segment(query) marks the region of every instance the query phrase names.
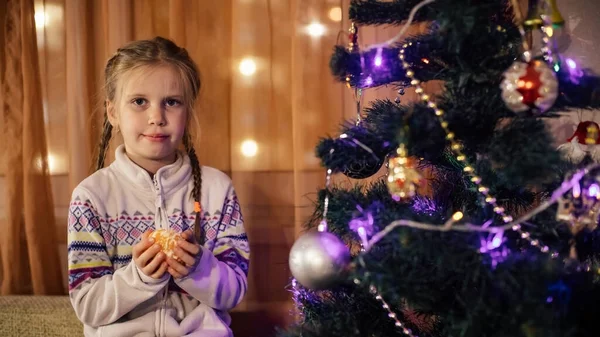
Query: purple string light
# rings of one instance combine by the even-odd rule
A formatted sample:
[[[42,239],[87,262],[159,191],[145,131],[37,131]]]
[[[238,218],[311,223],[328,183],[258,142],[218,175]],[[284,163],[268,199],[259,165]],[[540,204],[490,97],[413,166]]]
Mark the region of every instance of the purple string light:
[[[368,246],[368,236],[372,235],[374,231],[374,219],[372,214],[370,211],[366,211],[359,205],[356,206],[361,215],[353,219],[349,223],[349,228],[354,231],[359,235],[363,247]]]

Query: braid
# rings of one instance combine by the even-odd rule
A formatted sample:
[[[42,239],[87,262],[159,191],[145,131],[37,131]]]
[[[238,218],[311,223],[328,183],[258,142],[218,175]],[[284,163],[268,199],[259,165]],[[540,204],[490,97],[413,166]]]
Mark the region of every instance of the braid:
[[[202,180],[201,167],[199,161],[192,143],[190,134],[186,131],[183,138],[183,143],[186,151],[190,159],[192,170],[193,180],[194,184],[193,188],[192,193],[195,203],[195,208],[198,207],[198,209],[195,209],[196,214],[195,223],[195,227],[194,229],[196,238],[200,244],[204,244],[204,235],[200,231],[201,206],[201,198]]]
[[[108,118],[107,108],[107,104],[105,100],[104,105],[104,113],[103,130],[99,146],[99,150],[97,159],[96,170],[99,170],[103,168],[107,149],[109,145],[109,142],[112,136],[112,130],[113,128]],[[113,77],[111,74],[114,70],[115,64],[119,56],[119,49],[107,62],[105,69],[105,80],[108,82],[109,79]],[[114,97],[115,85],[109,85],[107,84],[105,89],[107,90],[107,98],[112,100]]]
[[[106,109],[106,103],[105,105],[105,109],[103,127],[103,131],[99,147],[99,151],[97,160],[96,171],[104,167],[105,156],[106,154],[106,150],[109,144],[112,134],[112,126],[109,121]]]

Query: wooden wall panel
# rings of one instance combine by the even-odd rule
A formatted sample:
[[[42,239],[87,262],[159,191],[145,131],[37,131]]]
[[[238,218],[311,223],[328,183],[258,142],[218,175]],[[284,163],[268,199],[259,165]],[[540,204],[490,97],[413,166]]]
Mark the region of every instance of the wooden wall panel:
[[[190,55],[198,65],[201,75],[202,87],[200,95],[194,111],[200,125],[199,140],[194,143],[202,164],[214,167],[226,172],[230,172],[232,167],[230,154],[231,150],[231,125],[233,116],[231,112],[231,78],[234,74],[231,65],[231,48],[232,34],[231,29],[232,3],[228,1],[211,2],[199,1],[170,0],[172,14],[178,10],[184,10],[181,16],[181,24],[185,27],[177,27],[173,19],[179,16],[171,17],[169,24],[172,30],[169,35],[177,41],[186,41],[181,43],[188,51]]]

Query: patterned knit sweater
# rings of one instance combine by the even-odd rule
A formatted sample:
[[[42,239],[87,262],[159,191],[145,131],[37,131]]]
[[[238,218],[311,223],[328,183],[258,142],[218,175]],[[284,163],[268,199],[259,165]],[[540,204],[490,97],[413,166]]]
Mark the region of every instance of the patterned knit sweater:
[[[130,160],[125,153],[124,146],[116,149],[116,160],[108,167],[98,171],[86,179],[74,190],[70,204],[68,225],[69,291],[72,304],[78,317],[84,324],[85,336],[209,336],[222,337],[231,336],[228,311],[241,301],[246,292],[249,257],[249,246],[238,201],[230,180],[224,173],[209,167],[202,167],[202,214],[201,225],[205,240],[200,260],[195,269],[184,279],[174,279],[167,273],[159,280],[153,279],[142,273],[132,260],[132,246],[138,242],[144,232],[150,229],[169,228],[181,232],[194,227],[195,219],[192,195],[193,183],[189,158],[184,153],[178,153],[176,163],[161,168],[152,179],[149,174]]]

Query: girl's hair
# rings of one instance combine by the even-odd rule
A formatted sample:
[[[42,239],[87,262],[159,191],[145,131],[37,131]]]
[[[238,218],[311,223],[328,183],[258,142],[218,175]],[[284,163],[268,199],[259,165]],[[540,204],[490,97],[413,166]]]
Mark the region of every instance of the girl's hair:
[[[117,94],[117,82],[125,73],[144,66],[154,66],[167,65],[171,66],[179,72],[184,82],[184,102],[190,115],[193,111],[193,107],[201,86],[199,72],[196,65],[185,49],[178,46],[170,40],[160,37],[156,37],[151,40],[141,40],[132,42],[120,48],[107,62],[104,73],[105,77],[104,87],[107,101],[115,101]],[[191,162],[194,185],[192,193],[195,203],[195,210],[198,214],[196,218],[200,218],[201,187],[202,183],[201,168],[193,144],[188,127],[186,127],[183,138],[183,144]],[[103,130],[99,146],[96,170],[103,168],[107,149],[112,135],[112,126],[109,122],[105,102],[104,109],[104,115]]]

